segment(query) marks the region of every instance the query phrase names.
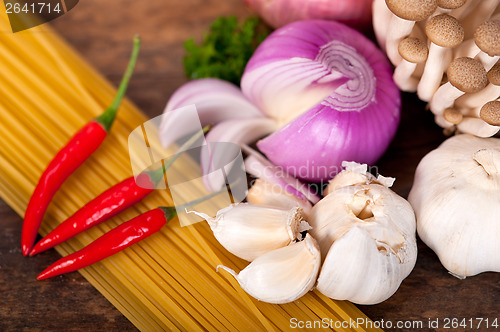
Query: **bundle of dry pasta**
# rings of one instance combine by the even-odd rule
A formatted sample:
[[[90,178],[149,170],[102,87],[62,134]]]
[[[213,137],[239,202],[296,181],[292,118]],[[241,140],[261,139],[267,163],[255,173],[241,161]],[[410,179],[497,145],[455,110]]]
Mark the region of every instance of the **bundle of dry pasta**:
[[[416,92],[421,100],[429,103],[429,108],[435,115],[435,121],[450,134],[456,131],[483,137],[489,137],[499,133],[500,126],[500,2],[496,0],[374,0],[373,11],[373,25],[380,46],[386,50],[387,55],[395,67],[394,80],[402,91]]]
[[[314,291],[297,301],[284,305],[272,305],[259,302],[249,297],[231,277],[216,272],[216,266],[220,264],[240,269],[246,264],[220,247],[205,222],[183,227],[175,219],[158,233],[114,256],[80,271],[84,276],[112,303],[141,330],[221,330],[284,330],[292,328],[291,320],[317,322],[326,319],[332,327],[341,326],[342,322],[359,319],[366,324],[358,324],[354,330],[371,330],[369,320],[354,306],[347,302],[333,301]],[[0,65],[0,146],[0,195],[19,215],[23,215],[29,198],[41,173],[53,156],[77,129],[100,112],[112,101],[115,91],[113,87],[85,62],[47,27],[39,27],[14,34],[10,32],[7,18],[2,12],[0,19],[0,55],[3,60]],[[45,235],[87,202],[112,185],[131,175],[130,164],[127,148],[127,138],[132,130],[147,120],[130,102],[125,101],[108,138],[90,159],[65,182],[49,207],[40,232]],[[135,207],[57,247],[60,254],[65,255],[81,248],[122,222],[140,213],[158,206],[171,204],[171,198],[163,191],[159,190]],[[187,159],[174,163],[173,168],[179,178],[198,173],[197,165]],[[194,193],[184,192],[186,202]],[[204,190],[200,182],[199,191]]]

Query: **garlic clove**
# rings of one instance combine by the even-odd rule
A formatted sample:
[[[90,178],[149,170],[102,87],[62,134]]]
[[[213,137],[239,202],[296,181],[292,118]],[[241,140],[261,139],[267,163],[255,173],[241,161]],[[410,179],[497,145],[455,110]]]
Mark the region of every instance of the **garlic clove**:
[[[246,292],[258,300],[270,303],[279,304],[292,302],[304,295],[313,288],[320,268],[320,252],[316,242],[310,235],[307,235],[303,241],[294,243],[287,246],[267,253],[257,258],[237,275],[234,270],[220,265],[216,268],[221,268],[232,274]]]
[[[306,223],[303,219],[300,207],[288,208],[290,209],[240,203],[241,204],[234,204],[218,211],[216,217],[212,218],[206,214],[193,211],[189,213],[194,213],[200,216],[206,220],[211,228],[215,237],[223,247],[233,254],[248,261],[252,261],[258,257],[268,252],[288,245],[298,238]]]
[[[391,250],[389,245],[383,242],[374,241],[371,235],[364,228],[354,226],[345,235],[334,243],[327,255],[320,273],[316,287],[323,294],[331,298],[339,300],[347,300],[359,304],[374,304],[382,302],[394,294],[405,277],[409,275],[416,261],[416,246],[415,237],[409,237],[404,246],[395,255]]]
[[[255,182],[249,190],[246,198],[249,203],[257,205],[263,205],[289,209],[296,207],[302,208],[302,213],[306,220],[312,207],[311,203],[306,199],[301,199],[287,191],[281,186],[259,178]]]

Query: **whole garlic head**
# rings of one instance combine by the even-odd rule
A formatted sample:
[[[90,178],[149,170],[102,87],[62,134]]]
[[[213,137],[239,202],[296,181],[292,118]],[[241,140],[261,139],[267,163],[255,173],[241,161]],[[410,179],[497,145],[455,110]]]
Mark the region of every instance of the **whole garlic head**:
[[[416,227],[414,213],[409,203],[384,185],[377,183],[350,185],[347,181],[345,187],[338,187],[314,206],[311,212],[310,223],[312,227],[311,234],[318,242],[324,260],[316,288],[328,297],[339,300],[347,300],[360,304],[374,304],[382,302],[394,294],[403,280],[410,274],[416,262],[417,252],[415,231]],[[352,168],[343,172],[352,172]]]
[[[448,139],[439,147],[424,157],[417,168],[414,183],[409,196],[409,200],[415,210],[417,218],[417,230],[420,237],[438,256],[441,262],[448,271],[458,277],[472,276],[485,271],[493,271],[500,272],[500,188],[500,139],[492,138],[480,138],[470,135],[459,135]]]

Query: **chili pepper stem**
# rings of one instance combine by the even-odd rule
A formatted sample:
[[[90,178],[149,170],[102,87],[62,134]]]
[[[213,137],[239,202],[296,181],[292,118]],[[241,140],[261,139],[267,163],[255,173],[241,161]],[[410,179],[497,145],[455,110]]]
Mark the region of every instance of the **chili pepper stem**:
[[[101,115],[96,118],[96,121],[102,125],[106,131],[109,131],[113,123],[122,100],[124,98],[128,85],[136,64],[140,48],[141,40],[139,35],[135,35],[133,40],[134,44],[132,53],[127,67],[120,84],[116,95],[112,103]]]
[[[152,182],[156,184],[160,182],[162,178],[163,179],[167,169],[179,158],[182,153],[187,150],[192,146],[205,134],[211,129],[211,125],[206,125],[208,126],[203,127],[201,131],[193,135],[184,143],[178,148],[179,152],[175,154],[167,160],[163,166],[159,168],[152,171],[147,172],[149,175]]]

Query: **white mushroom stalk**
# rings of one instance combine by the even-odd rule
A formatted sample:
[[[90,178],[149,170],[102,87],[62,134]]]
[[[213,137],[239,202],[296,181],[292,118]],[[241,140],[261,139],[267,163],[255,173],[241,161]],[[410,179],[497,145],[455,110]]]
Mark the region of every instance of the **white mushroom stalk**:
[[[451,49],[459,45],[464,40],[464,32],[463,28],[457,19],[447,14],[442,14],[430,18],[426,24],[426,34],[430,41],[429,54],[424,71],[419,83],[417,92],[420,99],[424,101],[429,101],[442,83],[443,73],[448,66],[452,58],[452,53]]]
[[[426,21],[417,22],[410,31],[406,30],[406,35],[400,38],[415,37],[420,39],[429,46],[429,55],[426,61],[417,65],[409,80],[395,79],[396,83],[402,91],[412,91],[414,82],[418,82],[417,91],[420,99],[431,103],[430,107],[436,115],[436,123],[445,129],[445,133],[453,133],[455,130],[472,133],[479,136],[495,133],[496,129],[486,122],[481,122],[480,111],[483,105],[500,97],[499,87],[491,82],[485,88],[478,92],[465,92],[450,89],[451,84],[446,74],[449,66],[454,59],[466,57],[474,59],[482,65],[485,71],[489,73],[497,62],[500,55],[500,0],[437,0],[437,8]],[[436,25],[435,32],[443,34],[447,34],[458,29],[463,31],[463,41],[456,40],[458,45],[448,44],[448,47],[439,47],[429,35],[429,27],[438,20],[445,21],[445,16],[449,27]],[[406,66],[400,55],[396,57],[388,50],[392,47],[394,53],[396,45],[389,46],[388,35],[390,31],[398,31],[398,24],[390,24],[382,29],[374,29],[378,40],[385,40],[387,55],[397,69],[402,62]],[[378,8],[372,20],[377,22],[377,16],[384,12],[384,8]],[[443,85],[448,92],[453,90],[452,94],[447,93],[443,100]],[[426,25],[426,34],[422,35],[421,30]],[[401,4],[408,5],[405,1],[393,1]],[[447,111],[446,118],[443,113],[446,108],[454,111]],[[464,122],[459,129],[457,121]],[[392,9],[387,2],[387,10]],[[462,113],[462,121],[458,113]],[[439,90],[439,97],[435,96]],[[380,7],[382,2],[377,2]],[[452,41],[449,36],[447,41]],[[441,51],[434,52],[437,49]]]
[[[500,232],[500,224],[497,219],[500,214],[500,198],[498,194],[500,186],[500,139],[492,138],[480,138],[469,135],[457,135],[445,141],[441,146],[424,157],[417,168],[414,183],[409,195],[409,201],[416,211],[418,236],[436,253],[444,267],[452,274],[461,278],[487,271],[500,272],[500,243],[498,239]]]
[[[398,52],[398,46],[401,40],[408,36],[415,26],[415,22],[425,20],[433,14],[437,8],[437,0],[386,0],[386,4],[393,14],[387,31],[386,44],[386,51],[389,58],[394,65],[398,65],[402,59]]]
[[[451,107],[456,99],[466,93],[476,93],[485,88],[488,83],[487,73],[481,63],[476,60],[465,57],[455,59],[448,68],[447,75],[449,82],[441,86],[433,96],[430,105],[431,111],[435,114],[442,114],[445,108]]]

